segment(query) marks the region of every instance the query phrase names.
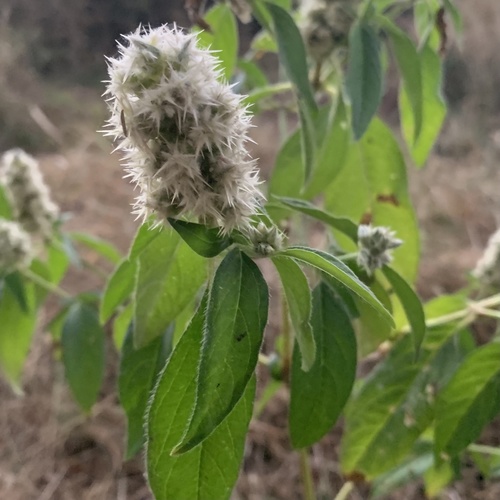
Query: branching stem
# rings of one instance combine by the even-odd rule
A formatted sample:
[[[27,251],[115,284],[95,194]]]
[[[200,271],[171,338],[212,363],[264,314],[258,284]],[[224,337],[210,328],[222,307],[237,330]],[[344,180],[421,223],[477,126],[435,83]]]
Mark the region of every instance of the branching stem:
[[[27,269],[22,272],[25,277],[34,283],[38,285],[44,289],[57,296],[64,299],[71,299],[72,295],[64,290],[58,286],[46,280],[40,276]]]

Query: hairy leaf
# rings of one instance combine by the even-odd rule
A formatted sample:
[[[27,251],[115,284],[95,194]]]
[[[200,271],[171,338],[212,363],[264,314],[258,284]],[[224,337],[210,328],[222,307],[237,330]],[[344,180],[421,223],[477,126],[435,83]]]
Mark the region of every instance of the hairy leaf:
[[[482,429],[500,410],[500,343],[491,343],[477,349],[468,356],[438,398],[436,411],[435,450],[437,454],[445,452],[451,455],[456,455],[480,435]]]
[[[182,438],[185,424],[190,418],[196,398],[196,379],[193,375],[199,367],[203,333],[204,313],[206,305],[206,300],[201,306],[173,352],[159,378],[152,397],[146,421],[147,435],[147,466],[149,482],[157,500],[188,500],[223,499],[228,498],[238,475],[243,452],[245,437],[251,416],[255,389],[255,378],[251,379],[243,396],[228,415],[208,438],[195,448],[180,456],[171,456],[170,451]]]
[[[99,322],[96,309],[90,305],[82,302],[76,302],[69,310],[63,327],[61,340],[62,350],[62,357],[67,380],[74,397],[83,410],[88,412],[96,400],[103,380],[105,357],[105,334]]]
[[[256,367],[264,329],[267,321],[268,305],[268,289],[260,271],[253,261],[236,248],[228,254],[217,269],[211,288],[208,302],[202,348],[198,372],[196,401],[193,414],[186,433],[173,450],[174,455],[187,452],[208,437],[239,401]]]
[[[367,129],[378,108],[382,93],[382,71],[380,57],[380,50],[378,37],[373,28],[362,23],[356,23],[351,29],[349,37],[349,57],[346,81],[346,88],[350,99],[352,115],[352,127],[355,139],[360,139]]]
[[[317,351],[315,362],[307,373],[301,369],[299,352],[296,346],[293,356],[289,424],[292,445],[296,448],[302,448],[313,444],[324,436],[333,427],[349,396],[354,382],[356,367],[356,340],[349,317],[344,308],[337,300],[326,284],[322,283],[313,291],[313,307],[312,324]]]
[[[391,324],[394,324],[390,314],[387,310],[379,301],[368,287],[363,283],[359,279],[345,264],[336,258],[322,251],[303,247],[290,247],[282,251],[276,255],[285,255],[296,259],[312,266],[328,274],[344,285],[377,311],[383,318]]]
[[[311,294],[308,281],[298,264],[292,258],[278,257],[273,257],[272,260],[279,274],[288,306],[288,310],[294,329],[297,343],[299,347],[301,358],[301,366],[303,371],[309,371],[314,362],[316,355],[316,345],[310,321],[311,317]]]

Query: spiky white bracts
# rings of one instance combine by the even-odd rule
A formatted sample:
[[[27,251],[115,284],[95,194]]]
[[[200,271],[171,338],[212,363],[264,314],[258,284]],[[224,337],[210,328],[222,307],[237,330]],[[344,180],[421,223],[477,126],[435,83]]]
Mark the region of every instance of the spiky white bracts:
[[[255,161],[249,157],[245,144],[251,121],[240,96],[233,93],[230,87],[220,81],[221,72],[218,68],[218,60],[207,50],[197,47],[196,35],[184,33],[175,27],[162,26],[158,28],[140,28],[125,38],[125,45],[119,44],[119,56],[109,60],[109,80],[106,91],[111,112],[107,134],[120,141],[117,148],[124,154],[124,165],[129,177],[139,186],[141,192],[135,203],[134,212],[145,219],[154,213],[159,224],[169,217],[195,216],[203,223],[218,227],[226,234],[236,227],[245,228],[258,209],[262,198]]]

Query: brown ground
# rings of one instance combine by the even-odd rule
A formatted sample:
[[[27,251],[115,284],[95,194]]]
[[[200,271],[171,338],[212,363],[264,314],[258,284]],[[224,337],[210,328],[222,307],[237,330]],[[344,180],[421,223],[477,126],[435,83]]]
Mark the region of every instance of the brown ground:
[[[102,395],[90,418],[83,417],[69,395],[60,363],[53,361],[50,337],[43,329],[51,314],[50,306],[40,324],[26,368],[23,397],[15,397],[5,384],[0,383],[0,500],[148,500],[152,498],[143,479],[141,457],[123,464],[124,417],[118,405],[115,388],[117,355],[110,347],[107,378]],[[478,118],[473,105],[469,112],[466,104],[448,124],[438,147],[425,170],[411,173],[411,187],[423,233],[423,256],[418,286],[422,296],[427,298],[455,290],[465,283],[465,277],[481,253],[488,236],[500,223],[500,122]],[[86,231],[114,242],[124,252],[137,225],[128,212],[134,192],[124,180],[116,156],[109,156],[110,144],[91,130],[100,127],[104,112],[98,110],[91,125],[73,125],[71,132],[73,146],[41,158],[42,166],[55,197],[62,207],[73,215],[66,227]],[[260,418],[251,424],[243,471],[233,498],[249,500],[274,499],[301,499],[298,456],[290,450],[286,434],[286,394],[279,393]],[[336,451],[340,431],[336,428],[323,442],[312,449],[312,461],[320,499],[332,499],[342,483]],[[448,500],[491,500],[500,498],[500,484],[481,481],[474,469],[466,469],[462,480],[444,493],[442,498]],[[499,26],[500,10],[494,0],[487,4],[481,19],[468,30],[464,48],[483,32],[493,36],[492,26]],[[260,148],[255,153],[269,166],[275,153],[268,145],[274,126],[269,120],[258,124],[254,136]],[[63,285],[72,291],[83,290],[99,286],[99,279],[80,271],[71,273]],[[390,498],[399,499],[424,499],[418,484]],[[488,442],[498,445],[500,440],[499,426],[492,427],[484,434]],[[350,500],[363,500],[367,495],[362,490],[351,493]],[[95,94],[84,94],[78,96],[97,103]],[[479,59],[488,57],[482,52],[475,60]]]

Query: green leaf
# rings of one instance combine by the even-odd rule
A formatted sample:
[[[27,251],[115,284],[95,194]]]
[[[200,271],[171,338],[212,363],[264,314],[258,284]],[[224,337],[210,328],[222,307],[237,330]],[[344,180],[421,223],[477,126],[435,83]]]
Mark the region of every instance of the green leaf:
[[[397,141],[389,128],[380,120],[375,118],[361,140],[351,145],[345,165],[335,180],[325,191],[325,208],[334,215],[341,215],[355,221],[371,221],[373,225],[389,226],[396,232],[398,237],[404,241],[404,245],[394,251],[394,260],[392,265],[408,282],[413,282],[416,276],[420,251],[418,226],[408,193],[406,165]],[[342,235],[335,232],[339,245],[346,251],[356,251],[356,246]]]
[[[268,80],[265,74],[257,64],[253,61],[246,59],[240,59],[237,64],[239,69],[243,71],[245,76],[243,84],[245,89],[248,91],[254,89],[265,87],[268,85]]]
[[[220,423],[232,410],[241,397],[255,369],[267,319],[268,307],[268,290],[259,268],[241,251],[234,249],[224,259],[217,270],[210,290],[197,381],[198,381],[196,401],[191,420],[183,438],[175,447],[172,453],[177,454],[185,453],[207,438]]]
[[[309,371],[314,362],[316,355],[316,345],[310,321],[311,317],[311,293],[307,279],[298,264],[291,258],[279,257],[273,257],[272,260],[279,274],[284,291],[288,306],[288,310],[295,333],[295,337],[301,354],[301,366],[303,371]]]
[[[74,241],[82,244],[93,250],[101,255],[114,264],[118,264],[122,257],[121,253],[118,251],[114,245],[99,238],[83,233],[73,232],[69,233],[69,237]]]
[[[115,346],[117,350],[121,350],[127,333],[131,324],[133,320],[134,308],[134,302],[129,302],[125,307],[121,308],[114,318],[112,327],[113,329],[113,341]]]
[[[436,454],[446,453],[453,456],[457,454],[473,441],[478,438],[484,426],[491,421],[500,410],[500,343],[491,343],[477,349],[468,356],[449,383],[439,395],[436,408],[435,447]]]
[[[128,256],[130,260],[135,260],[148,246],[153,241],[165,230],[164,227],[156,227],[154,228],[147,222],[141,225],[138,229],[135,236],[130,249]]]
[[[135,277],[137,266],[137,261],[124,258],[109,277],[105,287],[101,301],[100,310],[100,320],[102,324],[108,321],[115,312],[118,306],[122,304],[132,293],[134,289]]]
[[[326,284],[322,283],[313,291],[313,307],[312,324],[317,350],[316,360],[307,374],[300,368],[300,358],[298,348],[294,349],[292,368],[289,425],[292,444],[296,449],[310,446],[321,439],[333,427],[349,396],[354,382],[356,370],[356,341],[350,320],[343,306],[339,304]]]
[[[296,88],[298,95],[298,106],[299,110],[302,157],[306,181],[310,177],[314,166],[316,151],[316,136],[314,124],[314,119],[318,110],[313,91],[309,81],[306,53],[302,37],[298,28],[290,14],[279,6],[268,2],[267,7],[273,19],[278,44],[280,60],[290,80]]]
[[[11,273],[4,277],[4,281],[6,288],[7,286],[16,299],[23,313],[28,313],[29,309],[28,300],[27,300],[25,287],[22,275],[18,271],[14,271],[16,272]]]
[[[298,106],[299,116],[301,124],[300,130],[301,144],[301,154],[304,167],[305,178],[306,182],[310,179],[313,171],[316,159],[316,132],[314,126],[314,121],[313,116],[310,111],[303,102],[299,100]]]
[[[352,127],[355,139],[359,139],[363,136],[378,108],[382,93],[382,73],[379,42],[376,32],[369,26],[358,22],[351,29],[349,37],[349,58],[346,79],[346,88],[351,105],[352,113]]]
[[[459,10],[455,5],[453,0],[443,0],[443,4],[445,8],[451,16],[456,31],[460,36],[463,32],[463,20]]]
[[[421,303],[418,297],[409,284],[395,271],[389,267],[385,265],[383,272],[399,299],[404,309],[406,316],[411,327],[414,346],[417,355],[424,338],[426,330],[425,314]]]
[[[172,332],[168,331],[162,336],[158,337],[145,347],[140,349],[135,349],[133,339],[133,329],[129,328],[122,347],[118,384],[120,402],[127,416],[127,445],[125,459],[129,459],[139,451],[145,441],[144,430],[144,417],[151,390],[152,390],[157,376],[171,351]]]
[[[12,210],[10,202],[6,193],[5,188],[4,186],[0,185],[0,217],[4,219],[11,220],[12,220]]]
[[[311,199],[323,192],[327,186],[331,184],[341,170],[346,160],[350,138],[349,127],[347,119],[345,105],[340,95],[336,104],[332,106],[325,135],[321,142],[322,144],[318,152],[316,163],[314,170],[308,184],[306,185],[304,193],[304,198]]]
[[[306,201],[298,199],[274,196],[279,202],[294,210],[305,214],[315,219],[319,220],[343,233],[350,238],[353,242],[357,242],[357,236],[358,226],[350,219],[343,217],[336,217],[312,204]]]
[[[317,107],[312,88],[309,81],[306,53],[302,37],[298,28],[290,14],[280,6],[267,2],[266,6],[272,17],[275,27],[279,50],[280,61],[283,65],[289,79],[295,86],[299,95],[299,101],[303,101],[309,110],[314,111]]]
[[[85,303],[77,302],[70,308],[63,327],[61,342],[62,348],[62,357],[67,380],[74,397],[83,410],[89,412],[96,400],[103,380],[105,359],[105,334],[100,324],[95,308]]]
[[[333,256],[321,251],[304,247],[290,247],[276,254],[276,256],[285,255],[296,259],[323,271],[337,280],[358,296],[377,311],[389,324],[394,324],[390,314],[387,310],[379,301],[368,287],[358,279],[358,278],[345,264]]]
[[[268,189],[269,195],[282,196],[290,197],[294,198],[300,195],[304,180],[304,172],[301,157],[300,131],[296,131],[286,140],[278,153],[269,183]]]
[[[407,456],[417,439],[433,420],[435,411],[435,395],[452,376],[472,346],[471,338],[469,332],[463,332],[448,340],[436,351],[422,350],[418,364],[414,360],[414,350],[412,339],[408,336],[401,338],[394,346],[385,360],[372,371],[347,406],[345,414],[345,427],[341,450],[341,464],[344,472],[361,474],[370,480],[394,468]]]
[[[134,317],[134,335],[136,347],[142,347],[159,335],[163,333],[166,328],[185,308],[194,298],[197,292],[206,279],[206,261],[190,249],[186,243],[179,238],[178,234],[171,230],[164,229],[146,248],[139,256],[134,295],[135,308]]]
[[[224,76],[225,80],[230,81],[232,75],[236,65],[238,50],[238,38],[236,21],[228,5],[224,4],[219,4],[210,9],[206,14],[204,18],[211,28],[211,32],[205,30],[198,33],[198,38],[200,45],[209,48],[216,53],[214,55],[221,61],[220,67]]]
[[[58,284],[65,275],[70,263],[70,260],[67,254],[62,247],[59,241],[55,240],[47,247],[47,256],[46,263],[50,276],[50,281],[54,284]]]
[[[422,83],[422,76],[420,66],[420,58],[415,46],[409,37],[400,29],[385,17],[384,27],[389,34],[393,45],[397,61],[402,77],[406,95],[407,95],[413,113],[414,133],[413,141],[417,141],[421,131],[422,125],[423,96]]]
[[[200,307],[187,330],[181,338],[160,376],[155,387],[146,419],[147,437],[147,463],[148,479],[156,500],[185,500],[224,499],[229,497],[238,475],[243,453],[245,437],[252,412],[253,399],[255,394],[255,378],[251,379],[242,397],[231,412],[207,439],[198,446],[183,455],[174,457],[170,455],[170,451],[183,436],[184,424],[191,416],[197,392],[195,375],[200,362],[200,349],[202,345],[205,301]]]
[[[188,222],[181,220],[169,218],[169,222],[173,228],[189,246],[195,252],[204,257],[209,258],[214,257],[218,255],[232,244],[231,237],[221,235],[220,230],[216,228],[209,228],[205,225]]]
[[[402,86],[399,99],[402,130],[412,158],[416,165],[420,167],[424,165],[432,149],[442,127],[446,113],[446,107],[442,98],[441,89],[442,68],[439,56],[429,47],[425,46],[419,54],[422,79],[423,104],[422,115],[422,123],[426,125],[416,139],[416,127],[414,115],[411,110],[411,100],[406,88]]]
[[[424,472],[423,477],[426,496],[429,498],[437,498],[442,491],[455,477],[455,471],[452,463],[446,462],[442,462],[436,463],[435,460],[431,467]]]
[[[412,482],[417,478],[421,478],[424,473],[433,465],[433,459],[432,446],[428,443],[417,442],[411,453],[403,462],[393,469],[386,473],[375,478],[372,487],[371,496],[376,499],[387,499],[391,493],[398,488]]]
[[[21,307],[18,300],[12,291],[6,286],[0,298],[0,368],[10,384],[16,392],[21,393],[21,379],[22,371],[27,354],[28,354],[36,324],[36,299],[34,286],[30,284],[26,284],[25,289],[25,296],[30,313],[28,315]]]
[[[358,352],[361,357],[366,356],[374,351],[385,341],[389,339],[392,331],[391,327],[384,318],[380,317],[374,309],[355,297],[355,303],[359,314],[359,318],[355,322],[356,331],[358,335]],[[378,281],[374,281],[369,284],[370,289],[387,310],[392,311],[392,306],[390,298],[382,285]]]

